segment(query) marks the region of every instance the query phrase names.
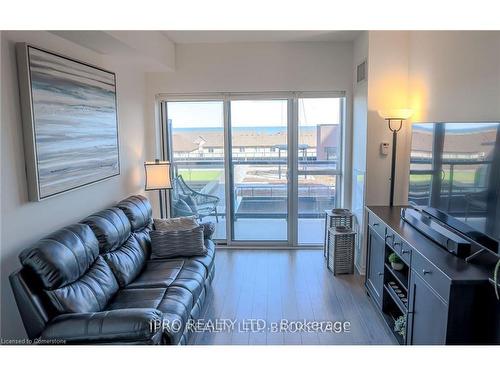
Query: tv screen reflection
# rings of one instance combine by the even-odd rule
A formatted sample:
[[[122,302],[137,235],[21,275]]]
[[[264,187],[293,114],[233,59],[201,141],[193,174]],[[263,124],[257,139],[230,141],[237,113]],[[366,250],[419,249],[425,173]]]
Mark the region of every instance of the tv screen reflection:
[[[417,205],[435,208],[452,216],[478,231],[496,239],[500,239],[500,201],[498,197],[500,193],[500,123],[496,122],[487,123],[413,123],[410,159],[410,172],[409,203]]]

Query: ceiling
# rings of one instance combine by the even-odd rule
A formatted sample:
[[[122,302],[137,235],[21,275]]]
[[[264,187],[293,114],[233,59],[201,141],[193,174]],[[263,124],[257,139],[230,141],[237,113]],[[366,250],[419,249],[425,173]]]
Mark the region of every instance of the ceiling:
[[[234,43],[257,42],[298,42],[313,41],[318,42],[322,41],[330,42],[334,41],[338,42],[351,41],[356,38],[360,31],[343,31],[339,30],[331,31],[326,30],[314,31],[288,31],[284,30],[274,31],[255,30],[239,31],[229,31],[231,30],[217,31],[213,30],[207,31],[180,31],[163,31],[163,34],[169,38],[173,42],[177,44],[200,43]]]
[[[50,32],[60,37],[98,53],[98,54],[112,58],[119,58],[121,64],[132,65],[145,71],[153,71],[157,72],[166,71],[171,71],[175,69],[175,46],[173,42],[167,38],[164,33],[157,31],[147,31],[135,30],[131,31],[121,30],[114,31],[110,30],[105,31],[91,30],[56,30]]]

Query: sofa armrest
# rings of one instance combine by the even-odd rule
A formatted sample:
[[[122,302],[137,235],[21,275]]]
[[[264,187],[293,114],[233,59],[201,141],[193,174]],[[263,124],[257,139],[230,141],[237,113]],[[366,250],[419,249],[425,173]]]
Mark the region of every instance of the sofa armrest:
[[[206,222],[204,223],[200,223],[200,227],[201,225],[203,228],[203,233],[204,239],[212,239],[212,237],[214,233],[216,228],[214,223],[212,222]]]
[[[130,308],[115,310],[105,311],[94,313],[74,313],[59,315],[50,322],[41,334],[40,343],[72,343],[76,344],[83,343],[114,343],[121,344],[132,343],[157,344],[161,342],[162,335],[161,324],[154,324],[162,320],[162,313],[156,309],[144,308]]]

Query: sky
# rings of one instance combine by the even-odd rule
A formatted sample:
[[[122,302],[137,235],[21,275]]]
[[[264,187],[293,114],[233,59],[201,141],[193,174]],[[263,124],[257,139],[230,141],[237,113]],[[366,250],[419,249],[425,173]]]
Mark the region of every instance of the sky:
[[[287,126],[287,100],[232,100],[231,105],[231,122],[233,127]],[[212,127],[223,127],[223,101],[218,101],[204,102],[168,102],[167,106],[168,118],[172,120],[173,127],[177,129],[195,127],[203,128]],[[313,126],[319,124],[339,124],[340,112],[340,98],[324,98],[308,99],[299,99],[299,125],[304,126]]]

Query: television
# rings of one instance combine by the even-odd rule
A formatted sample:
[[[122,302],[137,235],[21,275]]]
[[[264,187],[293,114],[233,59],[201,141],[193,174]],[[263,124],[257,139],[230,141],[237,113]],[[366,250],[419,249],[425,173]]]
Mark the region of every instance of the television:
[[[410,159],[409,192],[408,197],[410,205],[416,206],[448,226],[494,252],[500,253],[500,122],[437,122],[435,123],[413,123],[412,128]]]

